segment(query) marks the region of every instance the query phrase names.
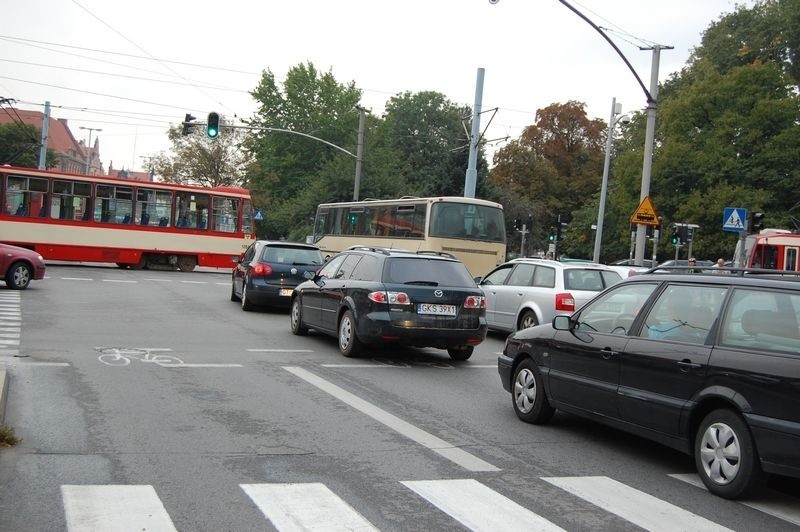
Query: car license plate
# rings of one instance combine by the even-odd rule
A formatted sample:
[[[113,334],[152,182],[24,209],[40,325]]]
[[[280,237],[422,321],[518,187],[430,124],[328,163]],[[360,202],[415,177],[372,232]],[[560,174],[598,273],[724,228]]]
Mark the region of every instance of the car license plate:
[[[417,309],[418,314],[440,315],[449,316],[456,316],[456,305],[430,304],[418,304]]]
[[[279,289],[279,295],[282,296],[291,296],[293,291],[293,289],[291,288],[283,288]]]

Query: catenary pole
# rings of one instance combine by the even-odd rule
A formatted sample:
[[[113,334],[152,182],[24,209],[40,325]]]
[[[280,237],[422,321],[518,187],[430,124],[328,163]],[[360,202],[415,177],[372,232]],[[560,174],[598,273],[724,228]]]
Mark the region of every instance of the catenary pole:
[[[471,130],[470,137],[468,163],[465,179],[464,197],[475,198],[477,176],[477,164],[478,146],[480,138],[480,119],[482,100],[483,85],[485,69],[478,67]]]

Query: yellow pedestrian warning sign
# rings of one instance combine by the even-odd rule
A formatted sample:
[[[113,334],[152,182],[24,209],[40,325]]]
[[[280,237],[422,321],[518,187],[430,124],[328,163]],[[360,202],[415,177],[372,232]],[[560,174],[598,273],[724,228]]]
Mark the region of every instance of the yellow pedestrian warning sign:
[[[630,222],[634,224],[640,224],[652,226],[658,226],[659,224],[658,217],[654,209],[653,205],[648,196],[646,196],[639,205],[637,209],[631,217]]]

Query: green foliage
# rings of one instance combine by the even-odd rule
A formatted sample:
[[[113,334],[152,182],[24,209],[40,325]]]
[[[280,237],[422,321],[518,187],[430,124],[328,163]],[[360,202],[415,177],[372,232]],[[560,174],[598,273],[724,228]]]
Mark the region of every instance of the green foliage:
[[[18,123],[10,123],[8,124],[0,124],[0,164],[9,164],[20,167],[37,168],[38,164],[41,133],[39,129],[31,125]],[[45,164],[47,168],[52,168],[58,165],[58,157],[52,149],[47,149]]]
[[[270,71],[265,71],[259,84],[252,94],[258,103],[258,111],[249,123],[256,128],[264,128],[245,144],[253,159],[245,178],[255,203],[265,214],[265,220],[258,225],[259,236],[302,240],[311,232],[316,206],[324,202],[352,200],[355,195],[355,158],[325,143],[331,143],[355,155],[359,114],[357,107],[361,93],[352,83],[339,84],[331,73],[319,73],[310,62],[291,68],[281,89]],[[467,164],[466,144],[462,119],[469,114],[469,109],[455,106],[438,93],[424,92],[416,94],[405,93],[390,99],[383,117],[367,116],[364,139],[364,154],[358,192],[358,199],[397,197],[404,195],[462,195]],[[493,189],[485,183],[486,165],[480,157],[477,194],[494,194]],[[312,135],[318,140],[290,132]]]
[[[15,434],[13,427],[5,424],[0,423],[0,447],[10,447],[15,445],[21,441]]]
[[[222,120],[222,129],[216,138],[208,138],[203,128],[195,126],[189,135],[182,135],[183,125],[178,125],[169,129],[168,137],[172,144],[171,154],[162,152],[151,157],[149,162],[154,172],[168,182],[212,187],[219,186],[239,186],[243,184],[245,170],[248,164],[247,152],[241,150],[241,145],[246,142],[247,134],[240,129],[230,128]]]

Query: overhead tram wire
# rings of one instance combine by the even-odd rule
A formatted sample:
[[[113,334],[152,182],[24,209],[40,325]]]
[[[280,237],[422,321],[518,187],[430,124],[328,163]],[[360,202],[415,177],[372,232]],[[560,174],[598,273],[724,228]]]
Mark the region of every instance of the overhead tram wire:
[[[207,85],[202,85],[193,80],[187,80],[190,82],[178,82],[171,80],[148,78],[137,76],[89,70],[56,65],[52,65],[7,59],[0,58],[0,62],[7,62],[47,68],[52,68],[62,70],[107,76],[159,83],[164,83],[180,85],[197,86],[203,86],[210,89],[244,93],[249,93],[246,90],[219,86]]]
[[[182,75],[167,64],[161,61],[139,45],[133,41],[89,10],[82,5],[76,0],[72,0],[72,2],[98,21],[116,33],[121,37],[141,51],[154,60],[155,60],[171,72],[185,81],[189,82],[186,77]],[[217,100],[196,85],[190,83],[190,85],[202,94],[211,100]],[[228,106],[221,102],[217,101],[216,104],[221,107],[233,112]]]
[[[137,59],[154,60],[161,63],[167,63],[186,66],[196,67],[205,69],[218,70],[227,72],[258,76],[262,72],[254,72],[246,71],[224,67],[199,64],[159,58],[155,58],[151,56],[143,56],[121,52],[116,52],[72,45],[27,39],[12,36],[0,35],[0,40],[8,40],[28,43],[45,44],[52,46],[68,48],[105,54],[132,58]],[[87,56],[77,56],[81,58]]]

